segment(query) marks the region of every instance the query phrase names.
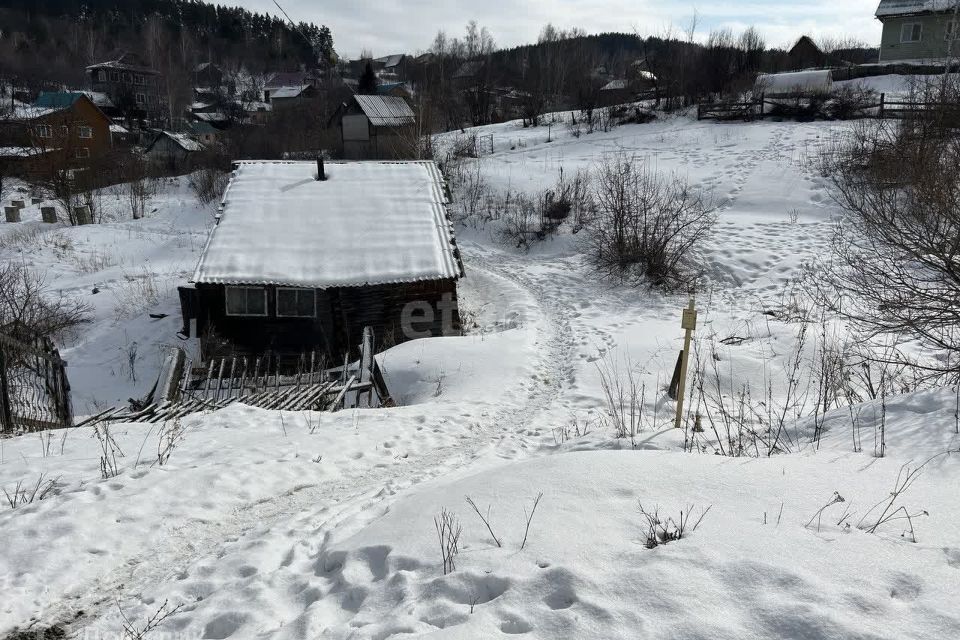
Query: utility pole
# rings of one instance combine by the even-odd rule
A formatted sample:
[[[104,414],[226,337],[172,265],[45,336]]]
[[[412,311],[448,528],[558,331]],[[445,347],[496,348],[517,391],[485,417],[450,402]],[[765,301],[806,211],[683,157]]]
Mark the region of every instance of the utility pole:
[[[684,398],[692,333],[696,328],[697,320],[697,312],[695,306],[695,298],[691,295],[688,307],[683,310],[681,326],[685,331],[684,346],[681,357],[680,370],[680,374],[677,397],[677,404],[675,422],[675,428],[681,428]]]

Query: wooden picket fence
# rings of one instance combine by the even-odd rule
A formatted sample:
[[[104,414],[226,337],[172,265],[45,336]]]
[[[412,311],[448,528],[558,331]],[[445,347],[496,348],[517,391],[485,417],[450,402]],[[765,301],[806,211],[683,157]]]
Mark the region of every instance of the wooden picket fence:
[[[69,383],[66,374],[66,363],[48,338],[15,336],[0,332],[0,433],[14,433],[64,427],[72,425],[72,414]]]

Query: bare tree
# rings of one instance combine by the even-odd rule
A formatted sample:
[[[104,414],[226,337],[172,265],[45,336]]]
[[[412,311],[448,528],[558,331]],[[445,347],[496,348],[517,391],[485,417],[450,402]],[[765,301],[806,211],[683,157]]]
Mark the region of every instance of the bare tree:
[[[90,306],[77,300],[68,298],[61,294],[56,296],[49,290],[42,276],[35,273],[24,265],[11,261],[0,267],[0,327],[17,332],[22,331],[31,336],[43,336],[50,337],[89,322]]]
[[[847,214],[836,226],[832,258],[820,261],[809,277],[810,290],[825,309],[850,322],[863,340],[878,341],[893,347],[915,342],[936,356],[921,359],[906,356],[900,348],[887,349],[879,359],[914,365],[935,378],[946,376],[955,381],[960,375],[960,222],[960,182],[955,169],[960,160],[960,138],[932,113],[914,122],[895,125],[885,121],[859,123],[851,132],[821,154],[819,170],[832,182],[834,198]]]

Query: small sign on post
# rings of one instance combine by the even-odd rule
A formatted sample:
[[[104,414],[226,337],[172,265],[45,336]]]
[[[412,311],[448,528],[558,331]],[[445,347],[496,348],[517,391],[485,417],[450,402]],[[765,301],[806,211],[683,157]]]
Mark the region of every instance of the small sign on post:
[[[675,422],[675,428],[681,428],[685,389],[692,332],[696,329],[697,319],[697,312],[695,306],[695,298],[691,296],[688,307],[684,309],[682,315],[681,328],[685,330],[684,346],[681,357],[679,382],[677,392],[677,404]]]

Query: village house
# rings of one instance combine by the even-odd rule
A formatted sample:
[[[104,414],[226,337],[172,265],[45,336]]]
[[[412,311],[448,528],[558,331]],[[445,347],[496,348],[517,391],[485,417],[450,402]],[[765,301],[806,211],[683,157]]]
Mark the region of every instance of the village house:
[[[272,110],[282,109],[300,105],[318,97],[319,93],[317,89],[311,84],[305,84],[301,85],[296,85],[276,87],[265,89],[264,93],[265,101],[271,105]]]
[[[192,138],[198,141],[204,146],[209,147],[218,144],[223,134],[222,130],[215,127],[208,122],[198,121],[188,122],[186,126],[189,133]]]
[[[392,344],[413,338],[455,334],[460,330],[455,285],[464,272],[447,211],[444,181],[434,162],[318,162],[246,161],[237,162],[218,217],[189,286],[180,288],[185,334],[193,321],[204,358],[224,355],[297,354],[318,350],[337,360],[359,345],[364,327],[372,327],[379,344]]]
[[[162,78],[159,72],[151,68],[136,54],[126,52],[118,55],[114,59],[88,66],[86,70],[93,91],[106,94],[114,106],[124,118],[132,120],[145,120],[158,121],[165,116],[166,105],[162,95]]]
[[[881,0],[875,15],[882,22],[883,27],[879,58],[879,62],[897,62],[910,61],[923,62],[940,61],[960,53],[960,43],[955,42],[958,36],[958,25],[955,21],[955,3],[951,0]]]
[[[56,165],[78,167],[90,167],[110,154],[114,146],[110,119],[82,92],[42,92],[32,105],[18,105],[11,117],[3,123],[0,140],[10,159],[15,160],[19,171],[26,173],[40,169],[36,162],[44,160]]]
[[[192,79],[194,88],[214,88],[221,87],[225,78],[225,74],[219,66],[211,62],[205,62],[197,65],[192,72]]]
[[[407,56],[403,54],[393,54],[391,55],[378,58],[371,61],[378,77],[385,82],[396,82],[402,75],[403,68],[408,60]]]
[[[408,103],[402,97],[375,95],[355,95],[334,114],[334,120],[339,126],[344,157],[348,159],[402,159],[409,158],[414,145],[416,118]]]
[[[201,143],[184,133],[177,133],[169,131],[161,131],[145,149],[144,153],[151,165],[164,172],[174,174],[181,174],[189,171],[194,168],[197,156],[206,149]]]
[[[807,69],[823,67],[828,64],[828,58],[814,41],[808,35],[802,35],[788,53],[788,60],[789,70],[796,71]]]

